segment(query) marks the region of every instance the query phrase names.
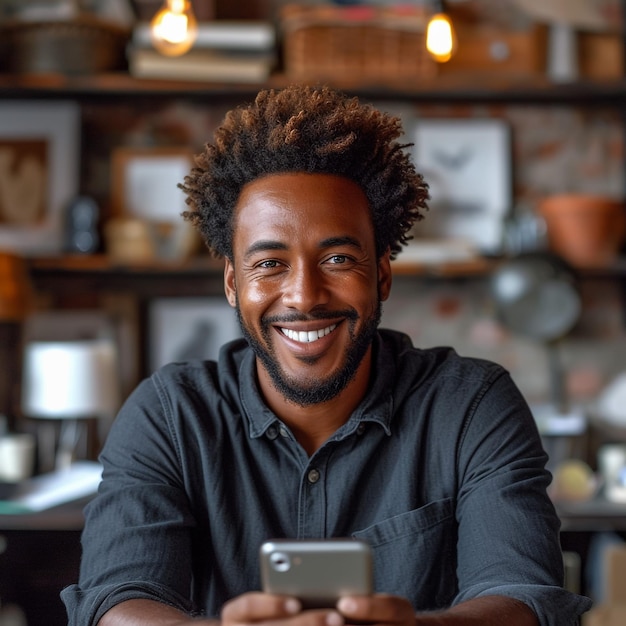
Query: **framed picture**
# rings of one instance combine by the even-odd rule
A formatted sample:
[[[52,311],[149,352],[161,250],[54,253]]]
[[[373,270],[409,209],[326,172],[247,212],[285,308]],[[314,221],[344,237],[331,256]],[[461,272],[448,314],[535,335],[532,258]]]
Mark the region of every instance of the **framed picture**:
[[[190,149],[177,147],[135,148],[122,147],[114,150],[112,157],[111,188],[111,205],[113,217],[138,219],[144,222],[157,256],[163,258],[183,258],[193,253],[198,245],[197,234],[191,225],[182,218],[181,214],[187,207],[184,193],[178,186],[189,172],[193,163],[193,156]]]
[[[29,100],[21,101],[0,102],[0,248],[11,250],[19,254],[32,255],[57,253],[62,249],[63,235],[63,211],[70,201],[77,195],[79,171],[80,115],[77,103],[63,101],[42,103]]]
[[[414,234],[418,243],[420,237],[460,240],[467,241],[484,254],[496,254],[500,252],[503,244],[505,220],[512,207],[513,197],[510,128],[506,122],[496,119],[420,119],[415,126],[413,155],[417,170],[421,172],[429,185],[431,198],[426,218],[415,225]]]
[[[180,214],[186,209],[184,193],[177,186],[190,171],[193,161],[191,149],[162,147],[148,148],[132,148],[122,147],[114,150],[112,156],[112,170],[111,201],[113,214],[119,216],[132,216],[150,221],[171,222],[180,220]]]
[[[169,362],[190,360],[195,358],[206,359],[216,359],[223,344],[233,339],[242,337],[235,311],[224,298],[210,297],[200,298],[159,298],[151,302],[149,310],[149,329],[148,362],[152,371]]]

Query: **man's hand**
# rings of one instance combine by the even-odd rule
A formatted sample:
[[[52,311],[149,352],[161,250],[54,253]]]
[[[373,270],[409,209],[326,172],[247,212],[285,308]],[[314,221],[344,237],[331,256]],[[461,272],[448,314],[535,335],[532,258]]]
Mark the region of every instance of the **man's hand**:
[[[336,609],[314,610],[303,610],[297,599],[256,592],[244,594],[226,604],[221,614],[221,626],[249,626],[254,623],[261,623],[265,626],[342,626],[346,624],[365,624],[369,626],[500,626],[505,623],[509,626],[538,626],[537,618],[529,607],[520,601],[502,596],[487,596],[466,601],[446,610],[415,614],[408,600],[401,597],[384,594],[342,597],[338,602]]]
[[[538,626],[537,618],[531,609],[525,604],[515,599],[502,596],[487,596],[468,600],[445,610],[413,614],[412,606],[406,599],[392,595],[376,594],[369,597],[345,597],[338,602],[338,609],[347,621],[380,625],[441,626],[500,626],[505,623],[509,626]]]
[[[182,626],[189,623],[211,626],[250,626],[255,623],[264,626],[342,626],[346,624],[366,624],[370,626],[502,626],[538,626],[538,621],[529,607],[515,599],[499,596],[488,596],[466,601],[449,609],[435,612],[414,614],[411,604],[404,598],[383,594],[344,597],[339,600],[336,609],[303,610],[298,599],[256,592],[250,592],[237,597],[223,606],[220,624],[215,620],[186,617],[175,609],[155,601],[147,600],[127,600],[108,610],[97,626]]]
[[[406,599],[382,594],[367,596],[344,597],[338,603],[336,609],[303,610],[299,601],[293,598],[262,593],[248,593],[232,600],[224,606],[221,616],[221,626],[248,626],[252,623],[262,623],[266,626],[281,624],[283,626],[342,626],[347,623],[356,624],[369,624],[415,626],[415,617],[412,607]]]
[[[274,624],[284,626],[343,626],[344,620],[336,610],[330,609],[303,610],[300,602],[295,598],[257,592],[250,592],[237,597],[225,604],[221,613],[221,626],[249,626],[253,623],[262,623],[266,626]]]
[[[403,626],[416,626],[416,617],[411,604],[406,598],[384,594],[375,594],[370,596],[353,596],[341,598],[337,605],[337,609],[347,622],[362,624],[392,625]]]

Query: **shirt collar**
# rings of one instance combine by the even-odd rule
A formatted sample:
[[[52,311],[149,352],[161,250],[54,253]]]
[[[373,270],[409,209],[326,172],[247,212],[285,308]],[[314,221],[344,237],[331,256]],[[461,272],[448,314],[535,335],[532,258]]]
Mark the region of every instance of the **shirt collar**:
[[[372,384],[367,394],[340,431],[344,435],[354,432],[362,422],[378,423],[384,430],[387,435],[391,435],[391,423],[394,404],[393,385],[398,367],[389,344],[378,332],[374,340],[373,353]],[[249,424],[249,433],[251,438],[262,437],[270,426],[280,424],[280,420],[265,404],[259,391],[256,370],[256,360],[252,349],[248,348],[239,366],[240,398],[244,412]]]

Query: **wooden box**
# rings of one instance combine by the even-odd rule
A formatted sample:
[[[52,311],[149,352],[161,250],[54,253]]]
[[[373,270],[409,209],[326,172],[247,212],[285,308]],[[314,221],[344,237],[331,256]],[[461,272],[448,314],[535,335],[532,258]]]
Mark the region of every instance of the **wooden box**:
[[[621,79],[624,75],[624,58],[622,38],[620,34],[614,34],[590,32],[579,32],[578,37],[578,49],[579,69],[581,77],[593,80],[614,79]]]
[[[503,30],[492,25],[456,23],[456,28],[458,44],[456,53],[448,63],[443,64],[440,70],[442,74],[469,73],[481,75],[491,75],[504,76],[515,78],[545,76],[547,53],[547,29],[543,26],[537,25],[527,30]]]
[[[297,80],[368,80],[380,82],[431,78],[437,73],[437,66],[426,50],[425,43],[426,16],[423,8],[407,6],[374,7],[357,5],[344,7],[329,5],[302,6],[290,4],[285,6],[281,13],[281,29],[283,37],[285,72],[289,78]]]

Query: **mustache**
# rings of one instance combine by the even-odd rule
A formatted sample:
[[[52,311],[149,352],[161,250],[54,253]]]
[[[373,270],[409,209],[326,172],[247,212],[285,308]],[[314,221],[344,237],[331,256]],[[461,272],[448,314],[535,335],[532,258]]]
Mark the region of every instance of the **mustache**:
[[[264,317],[261,323],[265,326],[284,323],[302,322],[326,320],[331,321],[341,318],[345,318],[351,320],[357,320],[359,316],[357,312],[353,309],[344,309],[346,310],[326,311],[313,312],[306,314],[296,312],[285,314]]]

